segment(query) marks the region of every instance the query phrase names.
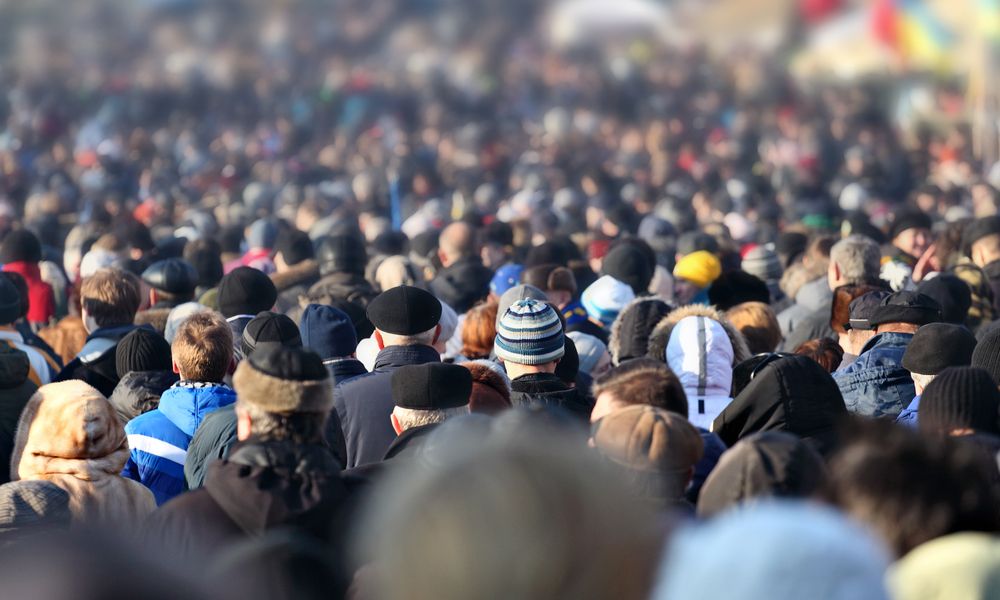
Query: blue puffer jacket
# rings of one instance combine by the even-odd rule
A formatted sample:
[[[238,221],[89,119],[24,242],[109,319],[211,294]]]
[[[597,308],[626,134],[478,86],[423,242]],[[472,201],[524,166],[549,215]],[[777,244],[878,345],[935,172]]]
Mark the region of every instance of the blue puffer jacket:
[[[909,372],[901,366],[902,357],[913,335],[889,332],[876,335],[863,348],[857,359],[846,368],[833,374],[843,396],[847,409],[854,414],[872,417],[888,417],[894,419],[908,406],[915,396],[914,385]]]
[[[143,484],[153,492],[158,506],[185,491],[184,465],[188,447],[195,432],[205,416],[220,408],[234,403],[236,399],[235,391],[225,384],[180,381],[162,394],[158,408],[132,419],[125,428],[130,449],[130,455],[122,475]]]

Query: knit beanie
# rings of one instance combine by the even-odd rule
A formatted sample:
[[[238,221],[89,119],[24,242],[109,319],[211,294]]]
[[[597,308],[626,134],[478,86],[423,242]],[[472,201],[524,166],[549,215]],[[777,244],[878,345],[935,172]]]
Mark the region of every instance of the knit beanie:
[[[585,289],[581,297],[581,301],[589,316],[599,321],[606,327],[610,327],[621,310],[636,297],[630,286],[609,275],[604,275]]]
[[[152,330],[144,328],[137,328],[121,339],[117,346],[115,357],[116,370],[119,378],[132,371],[172,371],[171,347],[162,336]]]
[[[777,254],[770,245],[758,245],[749,251],[743,258],[741,264],[742,270],[764,281],[779,281],[783,273],[781,262]]]
[[[922,394],[918,413],[920,430],[947,433],[954,429],[971,429],[975,431],[994,434],[999,433],[998,418],[1000,414],[1000,391],[988,373],[981,369],[973,367],[951,367],[941,372],[927,386]]]
[[[218,303],[219,311],[227,318],[239,315],[255,315],[260,312],[270,310],[274,305],[277,299],[277,291],[271,279],[261,271],[248,267],[238,267],[224,276],[220,282],[218,292]]]
[[[715,255],[707,251],[698,251],[682,257],[674,267],[673,275],[686,281],[700,288],[705,288],[721,275],[722,270],[721,263]]]
[[[42,260],[42,251],[40,242],[33,232],[25,229],[20,229],[9,232],[0,245],[0,263],[20,262],[20,261],[36,263]]]
[[[240,402],[247,402],[267,412],[276,413],[291,413],[306,412],[326,414],[333,406],[333,395],[330,377],[319,356],[309,350],[279,346],[271,346],[256,350],[240,363],[233,377],[233,384]]]
[[[980,338],[972,355],[971,366],[983,369],[991,376],[996,385],[1000,386],[1000,328],[997,328]]]
[[[649,284],[652,278],[655,264],[651,263],[643,252],[633,244],[622,243],[613,247],[604,258],[602,264],[602,275],[609,275],[631,287],[636,296],[648,292]]]
[[[328,305],[314,304],[309,304],[303,312],[299,327],[303,346],[315,351],[323,360],[346,357],[354,354],[358,342],[357,334],[350,316],[337,308]]]
[[[553,308],[547,304],[532,299],[518,300],[506,310],[499,321],[495,343],[496,354],[501,359],[515,364],[530,365],[544,364],[562,358],[565,352],[565,344],[561,321]]]

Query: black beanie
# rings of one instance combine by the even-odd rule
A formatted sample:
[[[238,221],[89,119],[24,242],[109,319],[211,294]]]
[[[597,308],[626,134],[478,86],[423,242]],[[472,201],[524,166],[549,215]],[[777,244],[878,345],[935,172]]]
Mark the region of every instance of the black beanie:
[[[969,365],[977,342],[972,333],[964,326],[947,323],[930,323],[919,328],[907,346],[900,363],[909,372],[925,375],[936,375],[948,367]]]
[[[915,208],[909,207],[905,207],[895,214],[889,229],[888,235],[890,242],[903,232],[909,229],[923,229],[930,230],[932,227],[932,221],[929,215]]]
[[[971,362],[971,366],[983,369],[991,376],[996,385],[1000,386],[1000,328],[996,328],[987,334],[980,337],[972,356]]]
[[[326,275],[337,272],[353,273],[363,275],[368,259],[364,240],[356,235],[346,234],[327,237],[321,242],[317,255],[321,274]]]
[[[921,430],[946,434],[955,429],[971,429],[977,432],[999,434],[998,417],[1000,410],[1000,391],[988,373],[982,369],[971,367],[951,367],[943,371],[928,384],[921,396],[918,412],[919,426]]]
[[[118,344],[115,355],[115,364],[118,376],[122,377],[131,371],[161,371],[170,372],[172,368],[171,348],[169,343],[159,334],[149,329],[143,328],[137,328],[121,339]]]
[[[35,234],[28,230],[24,229],[10,231],[0,245],[0,262],[5,263],[18,262],[22,261],[36,263],[42,260],[42,254],[41,245]]]
[[[247,323],[242,335],[241,346],[244,356],[248,356],[257,348],[267,344],[278,345],[285,347],[303,347],[300,331],[293,320],[285,315],[272,312],[265,311],[260,313]]]
[[[239,267],[223,277],[219,284],[218,291],[218,304],[220,312],[227,318],[239,315],[255,315],[260,312],[272,309],[277,299],[277,291],[271,279],[261,271],[248,267]]]
[[[638,248],[631,244],[622,243],[611,248],[604,258],[602,264],[602,274],[611,276],[629,285],[637,296],[648,294],[650,281],[652,280],[655,265],[651,263],[646,255]]]
[[[941,305],[942,320],[947,323],[961,324],[965,322],[972,300],[970,287],[961,279],[954,275],[945,273],[920,283],[917,287],[917,291],[936,300]]]
[[[708,300],[710,305],[714,305],[719,311],[726,311],[745,302],[759,302],[770,305],[770,291],[766,283],[757,277],[741,270],[725,272],[712,282],[708,290]]]
[[[286,265],[291,266],[298,264],[306,260],[314,258],[315,254],[314,248],[311,240],[305,232],[289,228],[285,228],[278,235],[275,244],[276,253],[279,253]]]

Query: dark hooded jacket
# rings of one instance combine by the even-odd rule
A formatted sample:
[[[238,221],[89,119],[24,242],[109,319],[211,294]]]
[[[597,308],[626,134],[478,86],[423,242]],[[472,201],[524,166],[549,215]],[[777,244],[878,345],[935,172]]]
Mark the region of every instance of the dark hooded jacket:
[[[632,358],[646,357],[650,335],[659,322],[670,313],[671,307],[663,301],[656,298],[644,298],[634,300],[623,308],[618,317],[612,325],[608,345],[613,364],[617,365]]]
[[[234,447],[228,459],[210,464],[204,488],[180,495],[163,506],[147,521],[146,534],[148,541],[180,558],[191,560],[214,558],[224,547],[242,539],[257,537],[277,527],[286,527],[321,541],[336,541],[343,538],[344,516],[351,495],[347,484],[341,479],[336,457],[323,445],[301,445],[283,441],[261,441],[249,440]]]
[[[320,278],[318,262],[314,259],[307,259],[290,267],[284,271],[271,274],[270,277],[276,288],[278,295],[275,307],[276,312],[286,314],[292,309],[299,306],[299,297],[307,294],[310,288],[318,282]]]
[[[739,440],[760,431],[785,431],[810,441],[821,454],[827,455],[835,446],[835,425],[848,413],[837,385],[829,374],[813,360],[803,356],[780,358],[761,369],[744,389],[715,419],[713,429],[730,448]]]
[[[336,271],[325,275],[309,288],[307,295],[310,302],[322,303],[321,298],[332,298],[356,302],[365,307],[378,294],[372,284],[365,279],[362,274],[343,271]]]
[[[698,517],[707,518],[754,498],[780,497],[809,497],[817,491],[826,479],[826,468],[822,458],[809,443],[793,435],[778,431],[766,431],[749,436],[725,453],[703,486],[697,505]]]
[[[100,328],[89,335],[83,347],[77,357],[67,364],[54,381],[83,380],[107,397],[111,395],[120,378],[116,368],[116,356],[117,343],[124,337],[139,326],[130,324],[121,326]],[[153,331],[152,327],[142,325]]]
[[[158,407],[160,395],[179,380],[178,375],[168,371],[132,371],[123,376],[108,399],[112,405],[123,424],[142,414],[150,411]]]
[[[441,271],[437,275],[430,283],[430,291],[438,298],[454,309],[457,314],[464,314],[478,302],[486,298],[489,293],[489,285],[493,275],[492,271],[483,265],[479,258],[474,256],[470,256],[458,260]]]
[[[590,415],[594,405],[594,399],[568,386],[554,374],[546,373],[535,373],[521,376],[511,381],[511,404],[514,408],[538,406],[557,406],[589,422]]]
[[[20,350],[4,345],[0,345],[0,484],[10,482],[9,470],[17,425],[24,407],[38,388],[29,378],[30,364],[27,354]]]

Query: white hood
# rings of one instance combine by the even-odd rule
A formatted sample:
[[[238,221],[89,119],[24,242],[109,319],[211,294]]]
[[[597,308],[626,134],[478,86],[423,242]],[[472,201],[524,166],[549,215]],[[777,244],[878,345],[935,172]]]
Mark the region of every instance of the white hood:
[[[687,395],[690,423],[708,430],[716,417],[731,401],[732,368],[734,357],[734,351],[730,338],[720,323],[705,316],[690,316],[680,320],[672,330],[666,351],[666,362],[676,374]]]

